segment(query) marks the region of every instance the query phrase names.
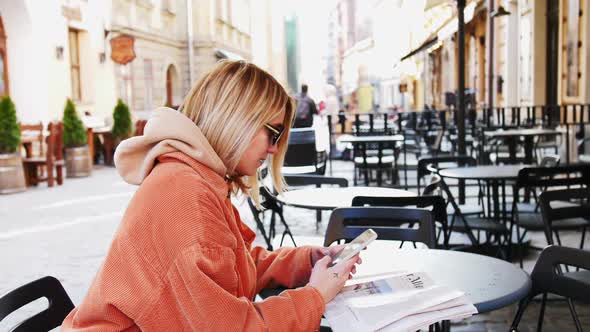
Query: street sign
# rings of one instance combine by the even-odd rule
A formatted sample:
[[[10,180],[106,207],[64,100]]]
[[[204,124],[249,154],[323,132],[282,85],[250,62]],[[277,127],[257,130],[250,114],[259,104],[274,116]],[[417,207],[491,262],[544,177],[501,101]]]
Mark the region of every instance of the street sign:
[[[122,35],[111,39],[110,41],[111,47],[111,59],[115,62],[124,65],[130,62],[135,59],[136,55],[134,51],[134,37],[126,35]]]

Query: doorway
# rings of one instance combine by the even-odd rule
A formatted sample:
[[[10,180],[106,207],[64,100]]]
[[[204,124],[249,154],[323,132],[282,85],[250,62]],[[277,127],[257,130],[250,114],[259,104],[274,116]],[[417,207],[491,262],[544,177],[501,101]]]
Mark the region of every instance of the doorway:
[[[170,107],[177,106],[175,105],[174,94],[174,89],[179,87],[174,86],[177,84],[177,73],[175,68],[173,65],[169,65],[166,71],[166,95],[165,106]]]
[[[0,96],[5,96],[9,95],[8,67],[7,56],[6,40],[6,36],[3,21],[0,15]]]

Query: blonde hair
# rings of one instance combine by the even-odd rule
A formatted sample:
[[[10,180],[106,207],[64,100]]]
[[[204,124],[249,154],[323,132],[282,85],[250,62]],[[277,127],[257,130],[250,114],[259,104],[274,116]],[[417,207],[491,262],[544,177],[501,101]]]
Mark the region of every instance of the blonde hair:
[[[280,192],[284,191],[285,185],[281,170],[288,143],[289,130],[291,126],[294,114],[294,105],[292,99],[278,81],[265,71],[253,64],[242,61],[221,61],[194,86],[184,100],[180,110],[198,126],[226,167],[228,175],[232,178],[234,194],[240,190],[252,197],[258,204],[259,198],[257,177],[232,177],[240,159],[255,135],[263,126],[284,111],[286,112],[283,125],[285,130],[277,146],[278,151],[271,157],[269,169],[276,189]]]

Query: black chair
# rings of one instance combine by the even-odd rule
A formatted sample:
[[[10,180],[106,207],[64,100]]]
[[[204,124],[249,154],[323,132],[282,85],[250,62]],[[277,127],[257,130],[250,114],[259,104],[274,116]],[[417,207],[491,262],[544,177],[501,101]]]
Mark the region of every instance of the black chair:
[[[316,151],[316,143],[315,130],[312,128],[291,128],[289,136],[289,142],[284,161],[283,174],[325,174],[327,157],[326,151]]]
[[[354,177],[353,179],[355,186],[361,178],[368,187],[373,178],[373,170],[375,173],[375,178],[378,186],[382,186],[382,178],[383,172],[389,178],[392,185],[397,181],[397,174],[395,170],[396,159],[399,154],[399,148],[396,149],[395,142],[359,143],[353,143],[354,165]],[[392,150],[392,155],[387,152]]]
[[[426,167],[429,165],[434,165],[438,170],[441,163],[442,164],[447,164],[452,163],[455,165],[452,167],[458,167],[461,165],[471,166],[475,166],[477,163],[473,157],[461,155],[455,156],[448,156],[426,157],[418,159],[417,172],[417,189],[419,193],[421,188],[420,186],[421,180],[425,175],[431,174],[431,170]]]
[[[590,188],[583,189],[575,189],[555,190],[543,192],[539,198],[545,231],[546,238],[549,245],[554,245],[553,237],[555,236],[558,245],[562,245],[559,233],[562,230],[581,230],[580,250],[584,248],[586,230],[590,227],[590,195]],[[574,199],[579,201],[570,206],[558,204],[565,201],[573,203]]]
[[[519,323],[526,308],[533,298],[539,294],[543,294],[541,308],[537,327],[537,331],[541,331],[547,294],[548,293],[556,294],[567,298],[570,309],[577,331],[582,331],[582,326],[579,320],[573,304],[572,300],[590,302],[590,274],[588,270],[590,269],[590,252],[573,248],[554,246],[549,246],[543,250],[536,264],[531,275],[532,283],[532,288],[529,294],[519,305],[519,307],[511,326],[511,331],[517,331]],[[586,271],[568,272],[563,272],[562,265],[572,266],[584,269]],[[586,277],[581,279],[581,275]]]
[[[56,278],[50,276],[46,276],[17,288],[0,297],[0,322],[11,313],[15,312],[22,307],[40,298],[46,298],[48,301],[48,308],[28,318],[14,326],[10,331],[16,332],[37,331],[49,331],[61,325],[64,319],[74,307],[72,302],[62,285]]]
[[[429,211],[432,213],[433,221],[440,225],[440,230],[436,235],[436,241],[438,244],[442,233],[443,237],[443,246],[445,249],[448,245],[447,219],[446,202],[442,196],[427,196],[405,197],[386,197],[364,196],[358,196],[353,198],[352,203],[352,207],[363,206],[398,207],[400,207],[433,208]]]
[[[491,243],[492,237],[499,246],[508,241],[508,229],[505,224],[496,221],[476,213],[468,214],[462,211],[463,208],[457,203],[449,187],[444,180],[432,184],[434,186],[438,185],[447,201],[447,205],[451,205],[454,214],[449,216],[450,220],[448,224],[448,230],[449,236],[454,231],[467,234],[473,245],[480,244],[481,238],[481,232],[485,233],[487,243]],[[474,236],[473,231],[477,231],[477,238]],[[503,254],[503,251],[498,251],[498,254]]]
[[[566,165],[555,167],[536,167],[524,168],[520,170],[516,182],[513,187],[512,220],[510,227],[510,234],[515,227],[519,253],[520,264],[522,268],[524,236],[530,231],[545,231],[545,225],[542,217],[539,213],[519,212],[519,197],[521,191],[540,189],[541,190],[549,190],[555,188],[586,188],[590,187],[590,165]],[[568,202],[558,203],[563,206],[573,206]]]
[[[378,239],[383,240],[391,240],[417,242],[423,243],[430,248],[434,248],[436,245],[434,223],[430,212],[422,209],[397,208],[385,207],[353,207],[349,208],[340,208],[333,210],[324,238],[324,246],[328,246],[336,241],[344,240],[346,242],[350,242],[368,228],[372,228],[378,235]],[[418,228],[408,228],[399,226],[406,223],[418,224]]]
[[[470,156],[442,156],[438,157],[420,158],[417,174],[418,192],[420,189],[420,179],[429,173],[434,174],[438,174],[439,170],[450,167],[471,166],[476,166],[477,164],[476,159]],[[484,216],[484,190],[481,181],[477,181],[478,191],[478,204],[465,204],[465,189],[466,187],[465,180],[458,180],[457,186],[458,188],[459,203],[462,215],[469,215]]]
[[[533,189],[531,193],[532,193],[534,199],[534,203],[524,202],[517,202],[518,206],[519,212],[528,212],[539,213],[539,204],[537,195],[537,191]],[[545,155],[542,159],[538,167],[555,167],[559,166],[560,160],[560,155]],[[541,188],[541,192],[547,189],[545,188]]]
[[[261,202],[260,203],[260,208],[256,205],[252,199],[248,197],[248,203],[258,229],[263,237],[267,245],[267,249],[273,251],[272,240],[276,235],[275,226],[277,215],[284,228],[281,238],[280,245],[281,247],[287,234],[291,239],[295,247],[296,243],[288,225],[283,215],[283,209],[281,204],[277,200],[274,194],[271,193],[271,190],[264,186],[260,186],[259,190]],[[271,211],[271,218],[267,234],[264,224],[264,214],[266,210]]]

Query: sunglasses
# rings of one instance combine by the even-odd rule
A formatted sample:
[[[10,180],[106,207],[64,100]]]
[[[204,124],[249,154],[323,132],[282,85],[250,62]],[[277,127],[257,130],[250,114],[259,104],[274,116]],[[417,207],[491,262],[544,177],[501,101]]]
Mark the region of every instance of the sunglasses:
[[[271,145],[276,145],[284,132],[285,128],[278,128],[273,126],[269,124],[264,124],[264,127],[270,132],[271,136]]]

